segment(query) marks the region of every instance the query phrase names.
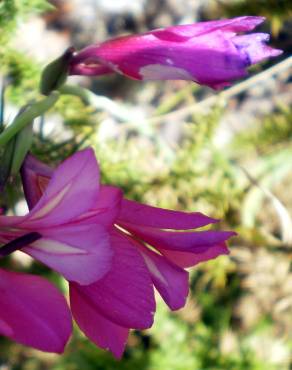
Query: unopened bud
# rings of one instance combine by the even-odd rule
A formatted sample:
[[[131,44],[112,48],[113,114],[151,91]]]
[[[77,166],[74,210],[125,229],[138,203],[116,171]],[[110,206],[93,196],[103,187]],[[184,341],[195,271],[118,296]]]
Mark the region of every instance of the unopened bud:
[[[72,58],[75,50],[72,46],[65,51],[63,55],[56,59],[45,67],[42,74],[40,84],[40,92],[44,95],[50,95],[51,92],[57,89],[62,86],[65,82],[67,78],[70,64]]]

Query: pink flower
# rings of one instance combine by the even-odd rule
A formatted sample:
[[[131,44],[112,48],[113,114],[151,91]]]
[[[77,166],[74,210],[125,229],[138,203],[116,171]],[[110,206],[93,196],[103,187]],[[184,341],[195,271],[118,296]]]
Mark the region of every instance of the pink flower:
[[[99,198],[99,169],[91,149],[76,154],[68,160],[61,164],[54,172],[44,191],[34,204],[34,206],[26,216],[8,216],[0,215],[0,243],[5,244],[17,238],[24,237],[21,248],[25,252],[60,273],[68,280],[77,282],[82,285],[91,283],[101,278],[111,268],[112,250],[108,234],[106,230],[107,224],[113,221],[104,219],[97,224],[93,224],[84,219],[84,215],[90,218],[99,217],[100,210],[95,207]],[[31,235],[32,231],[36,236],[35,240],[25,243],[25,235]],[[88,210],[96,209],[93,214],[88,214]],[[41,178],[38,183],[41,187]]]
[[[264,33],[257,33],[245,35],[237,34],[250,31],[264,21],[264,17],[244,16],[231,19],[196,23],[196,24],[172,26],[167,28],[154,30],[147,33],[127,36],[114,39],[98,44],[89,46],[79,52],[73,57],[71,67],[71,74],[98,76],[103,74],[115,72],[137,80],[191,80],[203,85],[209,86],[213,88],[219,88],[229,85],[231,81],[247,76],[246,68],[269,57],[277,56],[283,52],[265,45],[269,39],[269,35]]]
[[[43,351],[62,353],[72,330],[72,323],[70,311],[64,298],[56,288],[43,278],[27,274],[10,272],[0,268],[0,291],[1,295],[0,314],[0,334],[9,337],[14,340],[25,345],[31,346]]]
[[[118,188],[110,186],[100,186],[96,183],[99,193],[94,208],[83,214],[82,219],[87,223],[99,229],[101,223],[106,226],[110,246],[113,251],[113,257],[110,270],[100,280],[88,285],[81,285],[75,282],[70,282],[70,298],[71,310],[74,318],[81,329],[92,341],[102,348],[109,349],[115,357],[120,358],[124,350],[130,328],[144,329],[152,326],[155,309],[154,286],[172,310],[183,308],[188,292],[188,273],[185,268],[229,252],[225,241],[234,234],[233,232],[217,231],[189,231],[218,221],[198,213],[187,213],[156,208],[125,199]],[[37,201],[50,177],[50,171],[31,157],[27,158],[23,171],[30,207]],[[84,152],[94,160],[93,152],[88,150]],[[66,162],[75,161],[78,153],[69,158]]]

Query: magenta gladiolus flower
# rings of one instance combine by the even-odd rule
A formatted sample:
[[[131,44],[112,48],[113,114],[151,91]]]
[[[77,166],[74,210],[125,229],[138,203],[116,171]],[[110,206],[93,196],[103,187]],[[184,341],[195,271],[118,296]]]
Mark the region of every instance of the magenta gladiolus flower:
[[[244,35],[240,34],[251,30],[264,21],[264,17],[250,16],[236,18],[185,25],[181,25],[155,30],[142,34],[132,35],[109,40],[100,44],[92,45],[80,51],[73,57],[71,67],[71,74],[96,76],[115,72],[137,80],[191,80],[203,85],[209,86],[213,88],[220,88],[227,85],[232,81],[246,76],[248,67],[269,57],[276,57],[283,52],[265,45],[269,38],[269,34],[259,33]]]
[[[124,350],[130,328],[143,329],[151,327],[155,310],[154,286],[172,310],[178,309],[184,306],[188,291],[188,273],[185,268],[227,253],[226,240],[234,234],[233,232],[217,231],[190,231],[218,221],[199,213],[189,213],[167,210],[144,205],[124,198],[120,189],[110,186],[100,186],[96,183],[99,193],[94,207],[82,216],[82,220],[92,227],[100,228],[100,224],[105,225],[110,246],[113,251],[113,257],[110,270],[99,280],[89,285],[81,285],[75,282],[70,282],[70,301],[72,314],[82,331],[95,343],[102,348],[109,349],[115,357],[120,358]],[[50,171],[31,157],[28,157],[23,170],[26,186],[30,191],[26,192],[31,208],[45,190],[45,183],[49,183]],[[65,162],[75,161],[76,166],[81,153],[74,155]],[[94,161],[94,153],[88,150],[83,152]],[[56,178],[56,170],[52,176]]]
[[[112,251],[106,227],[107,220],[94,225],[84,220],[84,214],[88,217],[95,217],[103,211],[95,208],[99,197],[99,170],[93,154],[89,149],[78,153],[57,168],[41,196],[26,216],[8,216],[0,215],[0,243],[4,244],[31,233],[36,233],[36,240],[27,242],[21,246],[22,251],[30,255],[60,273],[68,280],[77,282],[82,285],[91,283],[99,279],[109,270],[112,257]],[[95,213],[89,215],[87,211],[95,209]],[[43,185],[40,179],[39,186]]]

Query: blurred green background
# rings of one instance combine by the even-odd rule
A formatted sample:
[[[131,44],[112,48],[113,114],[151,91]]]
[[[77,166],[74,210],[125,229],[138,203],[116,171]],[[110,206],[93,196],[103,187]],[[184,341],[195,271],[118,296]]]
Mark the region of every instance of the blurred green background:
[[[78,47],[128,32],[140,32],[161,26],[249,14],[267,16],[267,21],[259,30],[272,33],[271,45],[284,50],[284,54],[251,69],[251,78],[220,94],[188,82],[136,82],[117,76],[94,79],[74,77],[69,82],[81,87],[74,95],[63,96],[58,105],[41,120],[36,120],[33,153],[49,163],[57,163],[86,144],[94,147],[102,169],[102,181],[122,187],[127,197],[162,207],[192,211],[200,211],[221,219],[220,228],[234,230],[240,234],[230,242],[230,254],[191,269],[191,292],[186,307],[178,312],[170,312],[159,298],[155,325],[150,330],[132,333],[123,359],[117,363],[110,354],[95,347],[77,329],[63,356],[47,354],[12,343],[4,338],[0,339],[0,369],[107,370],[113,369],[128,370],[292,370],[292,271],[291,267],[292,245],[292,195],[291,191],[292,169],[291,53],[292,47],[292,2],[283,0],[236,0],[232,1],[160,0],[121,1],[115,0],[58,1],[32,0],[1,0],[0,5],[0,67],[1,87],[5,102],[1,109],[6,124],[12,119],[21,105],[36,97],[41,69],[70,45]],[[66,292],[67,286],[58,276],[19,253],[0,262],[14,269],[42,274],[57,284]],[[19,179],[15,177],[1,196],[1,207],[10,207],[17,213],[24,211]],[[89,88],[93,93],[88,93],[81,88]]]

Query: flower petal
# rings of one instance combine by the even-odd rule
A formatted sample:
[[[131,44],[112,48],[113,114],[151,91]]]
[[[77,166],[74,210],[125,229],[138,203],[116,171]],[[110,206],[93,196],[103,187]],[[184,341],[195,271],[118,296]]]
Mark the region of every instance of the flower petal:
[[[106,350],[110,350],[117,359],[121,358],[125,348],[129,332],[129,329],[120,326],[107,319],[96,310],[94,305],[92,305],[90,300],[86,299],[81,292],[84,287],[70,283],[70,303],[73,316],[76,322],[85,335],[98,346]],[[92,293],[94,295],[94,289]]]
[[[30,154],[26,156],[26,157],[21,169],[21,174],[23,187],[27,203],[30,210],[35,206],[40,199],[46,188],[53,174],[53,169],[48,166]]]
[[[34,229],[37,227],[48,227],[69,221],[80,215],[94,206],[98,199],[99,187],[99,168],[94,153],[90,148],[76,153],[60,164],[54,172],[52,177],[42,197],[27,217],[26,221],[22,225],[27,228]]]
[[[111,244],[114,250],[114,255],[111,269],[105,277],[97,282],[79,289],[79,294],[100,314],[117,325],[128,328],[133,328],[140,329],[149,328],[153,322],[153,316],[155,309],[155,302],[152,282],[150,276],[143,259],[136,247],[124,236],[114,232],[111,237]]]
[[[136,236],[137,236],[142,240],[159,250],[161,248],[180,251],[196,253],[201,253],[213,245],[218,244],[223,242],[232,236],[236,235],[236,233],[227,231],[210,231],[184,232],[165,231],[152,228],[137,226],[131,224],[127,229]]]
[[[230,32],[234,33],[250,31],[254,29],[258,25],[262,23],[265,19],[264,17],[252,16],[244,16],[230,19],[226,19],[203,22],[199,22],[194,24],[172,26],[164,29],[160,29],[148,32],[163,40],[174,41],[178,42],[183,41],[190,38],[219,30],[226,32]]]
[[[211,246],[205,250],[199,253],[183,252],[175,250],[171,250],[167,249],[159,248],[159,252],[169,260],[178,266],[184,268],[191,267],[196,265],[201,262],[207,261],[215,258],[221,255],[226,255],[230,253],[225,243],[217,244]]]
[[[80,224],[80,222],[93,223],[97,223],[106,226],[112,225],[114,222],[119,212],[119,206],[122,196],[122,191],[118,188],[113,186],[101,185],[97,201],[94,205],[94,209],[88,211],[79,216],[76,221]],[[38,202],[45,190],[54,172],[50,167],[41,162],[31,155],[28,155],[24,163],[22,170],[22,178],[25,191],[26,199],[31,209]],[[98,189],[98,184],[95,185]]]
[[[95,205],[94,209],[89,211],[78,217],[77,222],[79,223],[94,224],[98,224],[107,227],[111,227],[115,222],[120,211],[120,205],[122,198],[122,192],[119,188],[112,186],[108,186],[102,185],[100,188],[99,197]]]
[[[282,54],[282,50],[272,48],[266,45],[270,38],[269,34],[261,33],[257,33],[249,35],[243,35],[237,36],[232,38],[232,41],[244,56],[245,54],[248,59],[250,65],[255,64],[261,61],[270,57],[275,57]]]
[[[176,211],[154,207],[126,199],[122,199],[121,208],[118,219],[118,223],[124,223],[149,227],[167,229],[184,230],[202,227],[212,223],[218,222],[218,220],[209,217],[197,212],[191,213]]]
[[[31,275],[10,272],[0,269],[0,290],[1,294],[0,317],[0,331],[5,335],[18,342],[38,349],[44,351],[61,353],[71,333],[72,327],[70,312],[64,298],[54,286],[43,278]]]
[[[109,237],[104,228],[98,225],[84,224],[80,225],[76,224],[60,226],[43,231],[43,238],[24,248],[23,251],[60,273],[68,280],[77,282],[82,285],[90,284],[102,278],[108,271],[110,267],[112,256],[112,250],[109,241]]]
[[[10,233],[8,228],[8,230],[5,230],[5,229],[10,227],[14,227],[19,224],[25,220],[26,220],[26,216],[12,216],[0,215],[0,228],[3,229],[4,227],[5,232],[7,231],[8,234],[11,234],[11,231]],[[2,234],[2,229],[1,232]]]
[[[82,64],[76,64],[71,66],[70,70],[70,74],[73,75],[81,75],[92,76],[96,76],[113,73],[112,69],[108,67],[96,64],[92,65]]]
[[[172,310],[176,310],[182,308],[185,304],[189,289],[188,284],[188,272],[180,268],[176,265],[169,261],[164,257],[144,247],[140,247],[139,249],[145,261],[147,267],[149,271],[153,282],[156,288],[166,303]]]

